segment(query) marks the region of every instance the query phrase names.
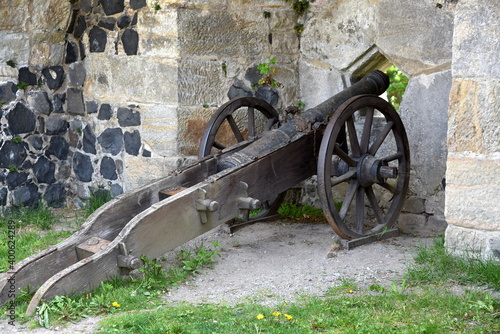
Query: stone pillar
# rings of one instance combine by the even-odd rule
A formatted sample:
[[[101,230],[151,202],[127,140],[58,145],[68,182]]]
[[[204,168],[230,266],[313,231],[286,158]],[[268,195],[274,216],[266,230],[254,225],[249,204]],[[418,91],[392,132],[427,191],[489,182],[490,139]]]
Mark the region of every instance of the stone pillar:
[[[448,250],[457,254],[466,254],[500,260],[500,99],[500,52],[500,28],[498,24],[500,17],[500,3],[496,1],[469,0],[458,2],[455,15],[452,69],[453,78],[449,104],[448,141],[448,152],[446,179],[447,183],[446,189],[445,214],[448,225],[445,235],[445,245]]]

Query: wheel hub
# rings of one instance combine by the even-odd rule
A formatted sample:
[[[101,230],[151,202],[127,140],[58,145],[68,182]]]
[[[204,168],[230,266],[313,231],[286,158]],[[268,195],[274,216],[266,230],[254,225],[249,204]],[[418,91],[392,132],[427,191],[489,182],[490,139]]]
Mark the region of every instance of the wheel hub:
[[[357,178],[360,185],[364,187],[368,187],[376,183],[384,183],[386,178],[393,178],[397,177],[398,172],[396,167],[392,167],[388,165],[386,161],[377,159],[373,156],[366,154],[361,157],[358,162],[357,167]]]

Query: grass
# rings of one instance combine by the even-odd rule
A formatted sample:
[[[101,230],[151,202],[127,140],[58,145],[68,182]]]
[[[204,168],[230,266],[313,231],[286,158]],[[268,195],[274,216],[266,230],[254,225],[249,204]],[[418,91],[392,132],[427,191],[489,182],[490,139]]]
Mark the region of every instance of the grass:
[[[409,266],[407,272],[401,281],[393,282],[390,288],[375,284],[362,291],[352,279],[342,279],[336,283],[321,297],[305,296],[293,302],[271,307],[249,302],[236,305],[216,304],[206,304],[171,306],[165,302],[163,296],[168,290],[213,264],[218,253],[219,243],[206,246],[202,244],[193,249],[180,251],[165,270],[159,260],[143,258],[142,277],[126,280],[118,277],[102,283],[100,287],[92,292],[71,297],[59,296],[41,305],[36,318],[23,318],[24,313],[31,296],[26,292],[18,295],[16,312],[19,321],[33,321],[31,327],[44,326],[77,321],[83,317],[99,315],[107,315],[101,322],[100,333],[399,333],[491,333],[500,332],[500,300],[493,295],[500,290],[500,266],[498,262],[481,260],[471,257],[453,257],[445,251],[443,238],[439,238],[433,245],[420,247],[417,252],[414,265]],[[42,205],[36,212],[24,209],[0,220],[3,234],[9,219],[15,220],[17,230],[16,249],[20,257],[57,242],[57,235],[50,239],[42,239],[51,235],[50,227],[55,217]],[[300,218],[317,215],[313,207],[286,204],[280,209],[283,216]],[[463,286],[459,294],[453,288],[457,283]],[[5,257],[6,251],[0,243],[0,256]],[[473,288],[478,285],[487,287],[495,291]]]
[[[500,291],[500,263],[493,260],[487,261],[471,255],[463,257],[451,256],[446,250],[444,246],[444,238],[442,237],[435,241],[433,245],[429,246],[421,245],[415,258],[416,264],[409,268],[406,278],[415,284],[425,282],[437,284],[442,284],[446,282],[452,282],[464,285],[468,284],[483,285],[495,290]]]
[[[291,203],[283,203],[278,210],[278,213],[282,216],[286,218],[302,219],[307,218],[317,218],[323,221],[325,221],[322,209],[321,209],[307,205],[298,205]]]
[[[100,207],[112,199],[111,193],[107,190],[106,189],[98,188],[98,189],[92,192],[90,197],[87,200],[83,208],[84,214],[84,218],[86,219],[95,211]]]

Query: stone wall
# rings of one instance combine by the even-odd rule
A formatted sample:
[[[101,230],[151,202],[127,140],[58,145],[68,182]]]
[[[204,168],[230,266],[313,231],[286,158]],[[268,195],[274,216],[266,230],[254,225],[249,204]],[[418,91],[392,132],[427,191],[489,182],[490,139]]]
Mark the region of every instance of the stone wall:
[[[500,102],[500,37],[500,2],[487,2],[471,0],[460,2],[457,6],[454,25],[452,86],[450,96],[448,142],[446,205],[446,219],[449,225],[446,231],[445,240],[447,248],[453,252],[486,258],[500,259]]]

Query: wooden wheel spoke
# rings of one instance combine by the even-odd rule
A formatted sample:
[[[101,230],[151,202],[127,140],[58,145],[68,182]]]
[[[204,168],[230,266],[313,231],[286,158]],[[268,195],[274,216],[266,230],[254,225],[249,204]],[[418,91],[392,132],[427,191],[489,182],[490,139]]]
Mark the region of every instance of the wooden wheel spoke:
[[[228,115],[226,118],[238,142],[240,142],[244,141],[244,138],[237,125],[232,115]]]
[[[368,148],[371,134],[372,122],[373,124],[374,109],[373,107],[369,107],[366,113],[364,126],[360,146],[361,154],[364,154],[368,152]]]
[[[363,187],[358,187],[357,191],[356,192],[356,232],[360,234],[363,234],[364,214],[365,210],[364,205],[364,200],[365,188]]]
[[[383,160],[387,162],[392,162],[390,161],[398,160],[403,157],[403,153],[402,152],[398,152],[394,154],[386,157],[380,160]]]
[[[394,121],[388,121],[368,151],[369,155],[375,155],[375,154],[378,150],[392,129],[394,125]]]
[[[214,147],[217,149],[221,150],[226,148],[227,147],[222,144],[216,141],[214,141],[213,146]]]
[[[254,108],[252,107],[248,107],[248,132],[249,138],[251,138],[255,137],[256,133],[255,124],[255,119]]]
[[[384,219],[383,214],[379,206],[375,195],[372,187],[368,187],[367,189],[366,187],[366,194],[370,203],[371,207],[374,212],[375,215],[378,222],[378,224],[384,224]]]
[[[355,160],[348,156],[348,154],[342,150],[342,149],[338,143],[335,143],[334,149],[334,153],[342,160],[348,164],[349,166],[354,167],[358,164],[357,163]]]
[[[357,135],[354,123],[354,119],[353,119],[352,115],[346,120],[348,133],[349,134],[349,138],[353,155],[353,157],[359,157],[361,156],[361,152]]]
[[[393,194],[395,195],[399,195],[400,193],[400,191],[395,187],[385,182],[383,183],[376,183],[385,189],[389,191]]]
[[[357,180],[350,182],[349,188],[344,198],[339,214],[342,220],[345,219],[348,210],[353,200],[356,193],[356,191],[359,186],[359,184]]]
[[[336,177],[332,179],[331,184],[332,187],[337,185],[341,183],[349,181],[354,175],[355,177],[356,171],[354,170],[352,170],[340,176]]]

